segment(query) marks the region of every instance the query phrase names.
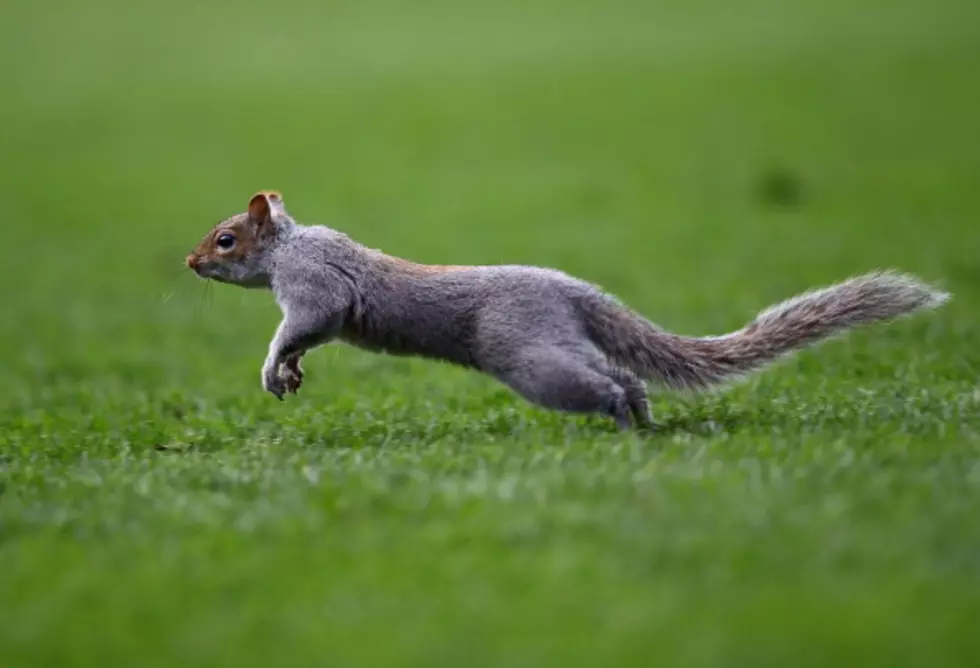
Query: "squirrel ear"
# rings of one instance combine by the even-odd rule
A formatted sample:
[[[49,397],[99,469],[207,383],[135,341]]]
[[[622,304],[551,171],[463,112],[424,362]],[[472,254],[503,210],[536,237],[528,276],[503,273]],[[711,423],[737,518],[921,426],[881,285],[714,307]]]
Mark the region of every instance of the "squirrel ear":
[[[270,220],[277,215],[285,214],[284,204],[281,196],[278,192],[270,191],[261,191],[253,196],[250,201],[248,207],[248,213],[250,217],[257,222],[262,223]]]

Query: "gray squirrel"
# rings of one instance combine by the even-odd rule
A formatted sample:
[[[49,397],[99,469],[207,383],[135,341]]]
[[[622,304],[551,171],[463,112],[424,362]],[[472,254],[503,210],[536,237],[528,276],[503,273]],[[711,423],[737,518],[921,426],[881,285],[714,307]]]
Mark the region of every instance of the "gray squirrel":
[[[726,335],[698,338],[666,332],[594,285],[553,269],[517,265],[465,266],[428,265],[397,258],[363,245],[329,227],[300,225],[286,212],[281,194],[263,190],[252,197],[247,210],[215,225],[186,259],[186,265],[201,277],[248,288],[271,289],[284,316],[273,337],[261,373],[263,388],[282,401],[286,392],[295,394],[304,380],[300,360],[307,351],[336,339],[369,351],[437,359],[491,375],[534,404],[568,413],[606,415],[621,429],[654,427],[645,380],[676,389],[703,389],[742,377],[794,351],[859,326],[890,320],[945,303],[951,296],[905,274],[881,270],[800,295],[766,309],[742,329]]]

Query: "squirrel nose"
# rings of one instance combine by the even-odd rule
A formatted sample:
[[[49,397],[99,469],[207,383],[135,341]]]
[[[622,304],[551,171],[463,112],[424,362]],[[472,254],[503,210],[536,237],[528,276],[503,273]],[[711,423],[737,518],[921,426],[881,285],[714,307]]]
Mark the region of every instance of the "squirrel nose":
[[[192,254],[186,257],[185,262],[186,266],[194,271],[196,269],[197,261],[197,257]]]

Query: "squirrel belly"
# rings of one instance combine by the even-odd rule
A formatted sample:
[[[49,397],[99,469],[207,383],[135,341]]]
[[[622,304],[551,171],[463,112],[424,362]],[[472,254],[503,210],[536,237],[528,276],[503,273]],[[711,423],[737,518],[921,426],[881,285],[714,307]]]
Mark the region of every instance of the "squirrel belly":
[[[608,416],[621,428],[653,426],[646,386],[648,381],[679,389],[702,389],[747,375],[795,351],[861,326],[891,320],[942,305],[950,296],[911,276],[890,271],[874,272],[802,294],[768,308],[743,328],[727,335],[697,338],[664,331],[596,286],[554,269],[515,265],[467,266],[424,265],[397,258],[367,247],[328,227],[300,225],[286,213],[280,194],[262,191],[253,197],[246,212],[227,218],[212,228],[185,262],[199,276],[245,287],[271,289],[284,313],[262,367],[262,387],[278,398],[298,390],[304,378],[299,359],[308,351],[335,338],[369,351],[437,359],[489,374],[535,405],[556,410]]]

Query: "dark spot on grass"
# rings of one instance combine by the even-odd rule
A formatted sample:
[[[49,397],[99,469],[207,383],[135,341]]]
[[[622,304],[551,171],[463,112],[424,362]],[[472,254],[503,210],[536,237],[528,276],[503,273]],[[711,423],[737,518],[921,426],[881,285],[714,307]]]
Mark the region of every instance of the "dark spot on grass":
[[[801,177],[791,170],[784,168],[773,168],[764,173],[759,180],[757,188],[760,200],[765,204],[771,206],[792,207],[802,204],[804,197],[804,185]]]

